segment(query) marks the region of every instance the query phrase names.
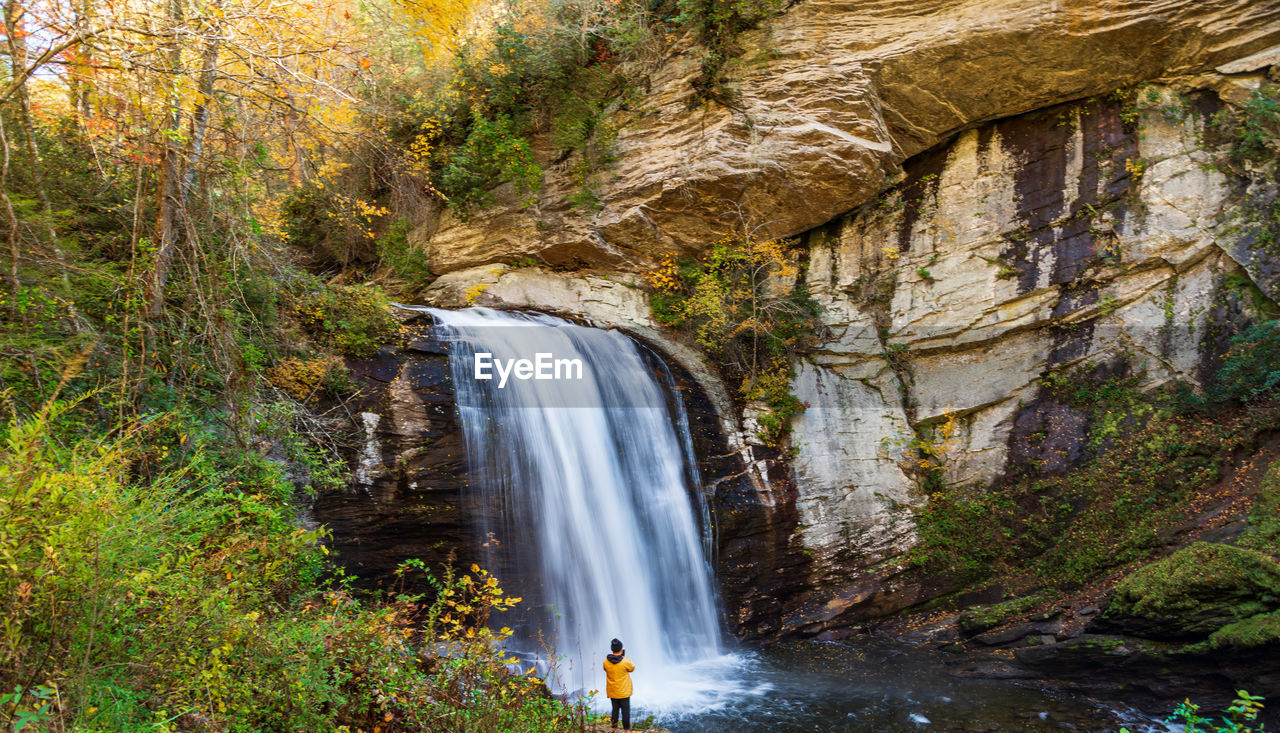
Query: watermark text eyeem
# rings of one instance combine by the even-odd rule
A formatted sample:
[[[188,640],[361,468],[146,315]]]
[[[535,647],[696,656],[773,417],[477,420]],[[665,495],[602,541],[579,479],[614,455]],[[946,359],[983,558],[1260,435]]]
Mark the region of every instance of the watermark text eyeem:
[[[534,359],[506,359],[494,358],[490,352],[477,352],[474,357],[474,379],[482,380],[498,379],[498,388],[504,388],[511,377],[520,380],[583,380],[583,364],[581,359],[556,359],[552,353],[546,352],[535,353]]]

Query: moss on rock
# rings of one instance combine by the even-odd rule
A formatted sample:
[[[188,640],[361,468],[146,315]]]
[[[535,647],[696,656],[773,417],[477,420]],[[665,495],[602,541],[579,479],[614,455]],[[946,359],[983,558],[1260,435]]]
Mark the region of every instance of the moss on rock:
[[[1254,649],[1273,644],[1280,644],[1280,612],[1257,615],[1228,625],[1213,633],[1208,640],[1208,645],[1214,649],[1232,648],[1237,649]]]
[[[1250,527],[1240,541],[1240,545],[1274,556],[1280,556],[1280,461],[1275,461],[1260,483],[1249,517]]]
[[[1189,639],[1204,638],[1224,627],[1280,607],[1280,563],[1268,555],[1248,548],[1197,542],[1137,571],[1120,582],[1099,623],[1101,627],[1150,638]]]
[[[964,635],[969,636],[977,634],[998,626],[1013,617],[1029,610],[1045,598],[1041,595],[1038,594],[1016,598],[992,605],[976,606],[965,610],[957,619],[957,623],[960,630]]]

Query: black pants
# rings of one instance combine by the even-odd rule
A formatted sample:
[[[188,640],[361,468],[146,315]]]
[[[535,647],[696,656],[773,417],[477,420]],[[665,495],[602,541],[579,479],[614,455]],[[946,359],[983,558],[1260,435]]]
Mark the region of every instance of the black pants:
[[[617,727],[619,711],[621,711],[623,729],[630,730],[630,697],[625,698],[609,698],[612,706],[611,713],[611,727]]]

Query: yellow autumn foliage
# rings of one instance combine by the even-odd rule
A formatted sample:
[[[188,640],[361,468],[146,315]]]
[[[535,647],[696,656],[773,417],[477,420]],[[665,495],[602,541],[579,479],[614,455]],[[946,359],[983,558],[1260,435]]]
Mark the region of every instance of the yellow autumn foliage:
[[[313,399],[322,392],[327,382],[335,371],[343,369],[342,361],[328,356],[310,359],[290,358],[283,359],[269,369],[267,375],[272,384],[293,398],[304,401]]]

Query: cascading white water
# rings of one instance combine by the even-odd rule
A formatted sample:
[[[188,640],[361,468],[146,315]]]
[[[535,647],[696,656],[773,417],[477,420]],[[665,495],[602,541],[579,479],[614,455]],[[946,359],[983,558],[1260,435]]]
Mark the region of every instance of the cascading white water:
[[[483,522],[490,567],[517,576],[514,584],[530,610],[515,637],[526,651],[549,645],[557,661],[548,672],[548,681],[563,691],[605,690],[600,664],[613,637],[622,639],[638,668],[634,676],[636,705],[652,710],[676,712],[717,706],[735,690],[723,675],[738,659],[723,652],[710,564],[698,524],[698,480],[684,413],[667,368],[633,340],[618,332],[582,327],[554,317],[474,308],[457,311],[426,309],[437,320],[436,337],[448,342],[456,403],[465,437],[475,506],[490,508]],[[513,374],[502,387],[495,369],[489,381],[476,378],[475,354],[488,353],[492,364],[550,354],[555,359],[582,360],[581,378],[523,379]]]

